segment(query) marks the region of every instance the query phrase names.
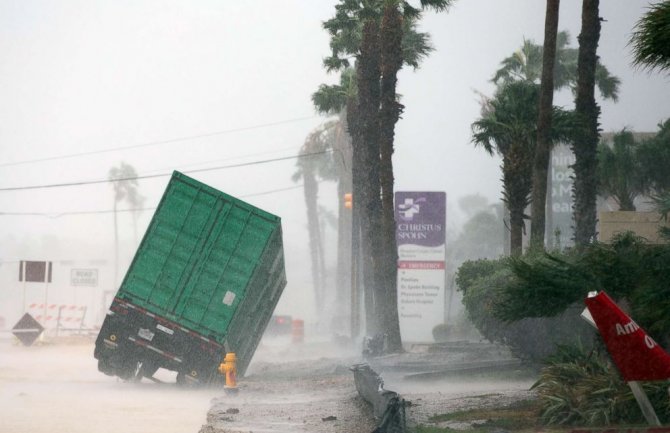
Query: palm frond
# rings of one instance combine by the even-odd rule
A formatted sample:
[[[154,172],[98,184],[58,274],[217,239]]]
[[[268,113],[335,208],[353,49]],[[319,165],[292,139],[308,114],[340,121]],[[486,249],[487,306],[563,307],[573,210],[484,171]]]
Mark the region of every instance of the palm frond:
[[[657,69],[663,72],[670,70],[670,0],[665,0],[651,5],[648,10],[636,24],[634,32],[630,41],[633,49],[634,58],[633,65],[651,70]]]

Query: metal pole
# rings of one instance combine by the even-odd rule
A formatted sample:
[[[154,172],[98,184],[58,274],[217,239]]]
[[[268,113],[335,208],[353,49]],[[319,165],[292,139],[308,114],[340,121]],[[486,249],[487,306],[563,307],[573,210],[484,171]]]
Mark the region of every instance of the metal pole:
[[[629,381],[628,384],[648,424],[652,426],[662,426],[656,414],[654,409],[649,400],[648,397],[639,382],[635,381]]]
[[[45,286],[44,305],[43,324],[46,329],[47,322],[47,318],[48,298],[48,291],[49,283],[45,281]]]
[[[20,261],[20,281],[24,282],[23,283],[22,285],[23,291],[23,310],[22,314],[25,314],[27,310],[26,309],[26,287],[25,268],[24,261]]]
[[[23,314],[25,314],[27,310],[26,307],[26,282],[24,277],[23,282]]]

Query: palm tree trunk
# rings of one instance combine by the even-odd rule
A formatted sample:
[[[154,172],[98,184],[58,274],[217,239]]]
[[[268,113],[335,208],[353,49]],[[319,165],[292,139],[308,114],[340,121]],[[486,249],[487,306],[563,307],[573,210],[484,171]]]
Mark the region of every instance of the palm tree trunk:
[[[618,201],[619,205],[619,210],[622,211],[636,211],[636,208],[634,204],[634,197],[629,194],[623,193],[616,197]]]
[[[351,231],[352,229],[351,246],[351,302],[350,306],[351,318],[351,335],[353,339],[359,335],[361,323],[360,309],[361,292],[363,291],[362,264],[363,253],[362,246],[361,222],[363,211],[364,197],[363,186],[365,182],[364,177],[363,153],[364,149],[360,121],[358,102],[355,97],[349,97],[346,106],[347,127],[351,138],[352,157],[351,170],[351,177],[353,201]],[[372,319],[371,300],[369,304],[366,299],[365,303],[366,323],[371,323]]]
[[[370,321],[367,323],[368,335],[378,334],[380,330],[378,301],[380,284],[379,262],[381,249],[379,232],[381,225],[381,206],[379,172],[379,136],[378,131],[380,95],[380,70],[379,25],[374,19],[368,19],[364,24],[361,45],[361,51],[357,64],[357,76],[360,120],[361,124],[363,169],[365,174],[364,182],[361,189],[361,203],[363,214],[361,221],[364,261],[363,268],[366,297],[366,315]]]
[[[547,175],[550,161],[551,143],[550,135],[552,124],[553,94],[554,86],[554,66],[556,54],[556,43],[560,0],[547,0],[543,57],[543,64],[540,93],[538,121],[537,126],[537,141],[533,169],[533,175],[531,221],[531,249],[544,249],[547,187]]]
[[[598,126],[599,108],[595,101],[594,92],[597,57],[596,53],[600,35],[599,0],[583,0],[582,11],[582,23],[581,32],[578,38],[579,46],[575,110],[579,124],[579,133],[572,145],[576,160],[574,165],[575,181],[573,186],[574,196],[575,242],[578,246],[590,243],[596,237],[597,153],[597,145],[599,137]]]
[[[351,286],[350,271],[352,256],[352,209],[345,209],[344,204],[344,193],[352,193],[352,174],[351,170],[352,158],[351,139],[347,131],[346,116],[341,114],[335,140],[336,152],[336,166],[338,181],[338,227],[337,250],[336,299],[337,316],[342,317],[346,315],[345,306],[348,298],[351,294]]]
[[[514,208],[510,208],[510,252],[512,256],[518,256],[522,254],[523,248],[523,230],[524,224],[523,209]]]
[[[394,182],[392,156],[394,149],[394,129],[403,108],[397,100],[396,90],[397,74],[402,65],[402,19],[397,5],[390,3],[385,6],[381,29],[381,101],[379,130],[380,140],[380,179],[382,207],[382,254],[380,258],[381,290],[383,296],[379,303],[382,326],[387,336],[389,352],[397,352],[402,350],[397,303],[397,261],[398,261],[393,199]]]
[[[320,317],[323,307],[323,292],[324,288],[322,285],[321,271],[319,256],[320,230],[316,206],[317,204],[317,185],[316,180],[312,172],[306,170],[303,172],[304,186],[304,193],[307,210],[307,216],[311,265],[312,280],[315,296],[316,309]]]

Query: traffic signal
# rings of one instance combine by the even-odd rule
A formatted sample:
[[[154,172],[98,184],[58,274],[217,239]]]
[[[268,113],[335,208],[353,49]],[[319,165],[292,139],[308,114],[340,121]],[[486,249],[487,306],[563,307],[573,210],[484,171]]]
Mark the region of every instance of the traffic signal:
[[[353,197],[352,193],[345,193],[344,196],[344,207],[347,209],[352,209],[353,205]]]

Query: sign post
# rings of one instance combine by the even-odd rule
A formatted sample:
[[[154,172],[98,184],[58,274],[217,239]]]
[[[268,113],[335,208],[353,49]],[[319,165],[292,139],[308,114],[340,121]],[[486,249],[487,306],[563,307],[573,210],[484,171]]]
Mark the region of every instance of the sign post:
[[[442,192],[399,192],[395,193],[396,240],[398,247],[398,303],[400,327],[403,340],[414,342],[434,342],[432,331],[435,326],[444,323],[445,305],[445,252],[446,194]]]

